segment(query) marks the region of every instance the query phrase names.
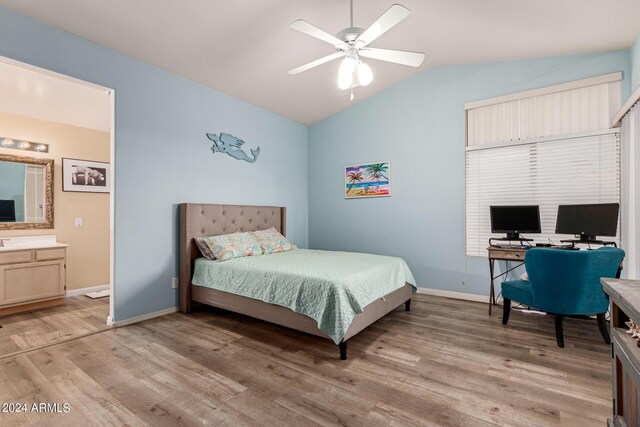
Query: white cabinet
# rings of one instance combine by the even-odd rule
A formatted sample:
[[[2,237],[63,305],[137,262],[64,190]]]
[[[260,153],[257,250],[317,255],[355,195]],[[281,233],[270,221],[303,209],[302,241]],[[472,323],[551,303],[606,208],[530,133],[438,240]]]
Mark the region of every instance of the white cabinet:
[[[23,249],[0,252],[0,315],[4,315],[29,310],[63,304],[66,286],[66,247],[55,247],[53,248]]]

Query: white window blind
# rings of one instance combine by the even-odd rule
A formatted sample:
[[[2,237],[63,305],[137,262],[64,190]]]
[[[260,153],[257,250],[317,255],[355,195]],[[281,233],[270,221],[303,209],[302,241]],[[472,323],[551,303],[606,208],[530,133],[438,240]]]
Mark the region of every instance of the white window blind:
[[[492,145],[553,136],[570,135],[609,128],[611,117],[620,109],[620,73],[613,73],[608,75],[506,96],[467,104],[467,146]]]
[[[478,109],[490,107],[492,111],[503,111],[502,118],[495,115],[488,119],[486,114],[468,110],[465,182],[466,198],[466,254],[470,256],[485,256],[489,238],[503,236],[490,234],[490,205],[540,205],[542,234],[526,236],[545,243],[550,239],[555,243],[574,236],[554,234],[558,204],[606,203],[620,202],[620,144],[617,130],[608,129],[611,115],[615,113],[619,104],[619,88],[612,87],[612,82],[600,82],[594,87],[587,87],[587,93],[598,94],[586,106],[572,101],[579,98],[585,87],[576,87],[559,97],[551,93],[519,99],[507,99],[504,104],[479,105]],[[523,112],[522,105],[532,102],[537,103],[543,97],[550,97],[551,102],[544,101],[537,114],[515,117],[513,111]],[[512,114],[505,116],[504,112],[510,109]],[[580,133],[572,132],[580,128]]]
[[[547,141],[500,148],[471,150],[467,152],[466,171],[467,176],[466,193],[466,212],[467,256],[485,256],[489,237],[504,237],[490,234],[490,205],[540,205],[542,234],[525,236],[541,242],[551,240],[555,243],[574,236],[555,235],[555,226],[558,204],[608,203],[620,201],[620,146],[617,132],[600,135]]]

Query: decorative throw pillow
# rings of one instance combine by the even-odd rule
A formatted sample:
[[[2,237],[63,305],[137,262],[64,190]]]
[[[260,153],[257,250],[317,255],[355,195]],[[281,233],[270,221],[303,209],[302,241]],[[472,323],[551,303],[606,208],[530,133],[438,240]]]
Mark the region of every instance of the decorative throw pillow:
[[[259,255],[263,253],[262,252],[260,244],[252,233],[246,232],[242,233],[236,233],[214,236],[205,237],[204,241],[210,250],[216,260],[227,260],[240,257]]]
[[[196,237],[195,240],[196,244],[198,247],[202,255],[206,258],[210,260],[214,260],[215,258],[212,251],[211,250],[207,244],[205,240],[205,237]]]
[[[259,243],[262,250],[262,253],[267,254],[289,251],[293,249],[297,249],[296,245],[291,244],[288,240],[273,227],[269,228],[270,229],[257,231],[252,233]]]

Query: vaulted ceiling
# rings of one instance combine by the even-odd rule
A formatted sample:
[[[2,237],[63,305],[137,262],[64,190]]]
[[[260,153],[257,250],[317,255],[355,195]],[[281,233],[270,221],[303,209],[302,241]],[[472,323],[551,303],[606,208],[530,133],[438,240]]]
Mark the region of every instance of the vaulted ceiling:
[[[352,105],[348,93],[340,91],[336,84],[339,61],[330,62],[297,76],[287,75],[287,70],[335,52],[330,45],[291,30],[288,26],[295,19],[303,19],[333,34],[348,26],[349,0],[135,0],[0,0],[0,4],[110,48],[283,115],[304,124],[311,124]],[[371,46],[425,52],[427,56],[422,66],[416,69],[368,59],[375,79],[369,87],[356,89],[356,103],[428,68],[441,65],[494,61],[594,52],[628,48],[640,32],[640,0],[356,0],[354,4],[354,25],[365,28],[396,1],[409,8],[413,13],[404,21],[374,42]]]

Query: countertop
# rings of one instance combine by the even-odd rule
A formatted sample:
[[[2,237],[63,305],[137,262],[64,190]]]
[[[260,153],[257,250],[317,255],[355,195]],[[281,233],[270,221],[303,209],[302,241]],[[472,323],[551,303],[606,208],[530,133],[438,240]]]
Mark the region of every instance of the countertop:
[[[3,247],[0,247],[0,252],[5,252],[20,251],[40,249],[46,249],[65,248],[70,246],[70,245],[62,243],[57,242],[55,243],[29,244],[23,245],[19,245]]]

